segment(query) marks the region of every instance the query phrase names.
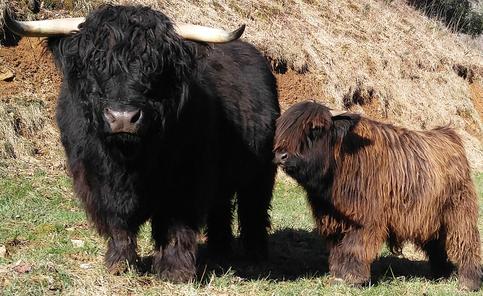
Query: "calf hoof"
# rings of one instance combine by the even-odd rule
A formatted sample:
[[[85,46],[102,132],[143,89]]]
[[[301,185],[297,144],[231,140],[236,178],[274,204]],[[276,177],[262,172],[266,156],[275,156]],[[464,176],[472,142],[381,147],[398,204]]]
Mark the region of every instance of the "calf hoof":
[[[342,285],[347,285],[351,287],[357,288],[361,288],[366,286],[370,284],[370,281],[366,280],[353,280],[355,279],[348,280],[343,278],[337,277],[330,277],[329,280],[329,285],[333,286]]]
[[[477,291],[480,289],[481,285],[481,278],[479,277],[470,278],[466,277],[459,277],[459,288],[465,291]]]
[[[329,285],[331,286],[344,285],[345,283],[344,279],[336,277],[329,277],[328,282]]]

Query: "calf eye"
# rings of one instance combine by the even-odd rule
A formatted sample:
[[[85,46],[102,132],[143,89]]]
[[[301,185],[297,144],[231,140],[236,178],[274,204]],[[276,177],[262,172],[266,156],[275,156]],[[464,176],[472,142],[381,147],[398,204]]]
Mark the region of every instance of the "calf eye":
[[[316,140],[317,138],[320,134],[320,128],[318,127],[311,127],[308,134],[308,138],[312,141]]]

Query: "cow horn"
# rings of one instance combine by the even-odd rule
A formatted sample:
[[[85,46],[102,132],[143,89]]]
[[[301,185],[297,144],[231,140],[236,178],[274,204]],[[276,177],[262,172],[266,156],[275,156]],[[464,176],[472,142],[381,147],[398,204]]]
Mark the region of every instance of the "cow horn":
[[[343,110],[329,110],[331,114],[332,117],[334,117],[347,113],[347,111]]]
[[[16,21],[7,10],[4,14],[5,15],[4,20],[7,27],[14,33],[20,36],[29,37],[44,37],[64,35],[68,35],[76,32],[79,30],[78,26],[85,21],[85,17],[75,18],[68,18],[47,20],[35,21]],[[201,26],[181,23],[175,26],[177,33],[182,37],[189,40],[216,43],[224,43],[233,41],[240,38],[246,28],[244,24],[234,31],[230,32],[224,30]]]
[[[245,25],[240,26],[239,28],[231,32],[219,29],[197,25],[180,23],[175,25],[176,33],[185,39],[195,41],[199,41],[213,43],[225,43],[233,41],[241,37],[245,29]]]
[[[85,18],[70,18],[58,19],[35,21],[18,21],[14,20],[8,11],[4,13],[4,18],[5,24],[9,30],[17,35],[27,37],[46,37],[53,36],[66,35],[71,34],[79,30],[78,26],[85,21]]]

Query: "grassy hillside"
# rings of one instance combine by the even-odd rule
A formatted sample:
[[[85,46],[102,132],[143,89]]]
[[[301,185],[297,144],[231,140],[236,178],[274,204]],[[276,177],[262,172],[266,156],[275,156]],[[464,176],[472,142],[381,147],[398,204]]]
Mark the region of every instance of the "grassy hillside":
[[[327,270],[327,258],[322,241],[313,231],[313,223],[302,190],[285,176],[278,176],[272,211],[273,225],[270,236],[271,257],[269,261],[253,268],[237,256],[229,265],[215,266],[204,258],[204,246],[201,240],[201,258],[197,281],[189,284],[177,285],[161,282],[152,273],[138,274],[133,271],[121,276],[109,275],[102,264],[106,243],[91,230],[77,200],[73,196],[57,129],[53,120],[56,98],[61,80],[48,53],[44,53],[40,39],[24,38],[14,47],[0,46],[0,75],[14,75],[0,84],[0,295],[29,295],[52,294],[75,295],[460,295],[455,277],[440,281],[429,281],[429,268],[420,253],[410,248],[404,249],[404,257],[393,257],[384,249],[381,257],[373,266],[373,281],[369,287],[362,289],[351,288],[345,285],[331,286]],[[176,0],[92,0],[45,0],[39,14],[32,14],[27,7],[27,0],[0,0],[0,16],[8,1],[21,19],[38,19],[71,15],[83,15],[103,3],[146,4],[163,11],[174,20],[233,29],[242,23],[248,24],[244,39],[256,45],[269,58],[278,81],[281,103],[284,109],[295,102],[307,99],[316,99],[333,107],[353,110],[381,120],[419,129],[427,129],[437,125],[451,123],[463,137],[472,167],[483,173],[483,37],[473,39],[452,32],[435,19],[429,19],[420,11],[400,0],[248,0],[242,1]],[[143,256],[151,255],[150,228],[147,224],[141,232],[139,251]],[[483,203],[483,174],[474,172],[479,194],[480,208]],[[483,231],[483,220],[481,216],[479,226]]]
[[[483,62],[483,43],[453,33],[436,20],[427,18],[424,14],[400,0],[353,0],[333,1],[283,0],[211,1],[207,0],[153,1],[127,0],[103,1],[73,1],[45,0],[39,15],[28,13],[26,1],[10,1],[20,17],[30,19],[84,14],[102,3],[147,4],[164,12],[174,20],[234,29],[241,23],[248,24],[244,39],[255,44],[270,60],[278,78],[282,106],[285,108],[294,102],[306,99],[316,99],[333,107],[351,109],[381,120],[392,122],[413,128],[426,129],[439,125],[450,124],[458,129],[464,139],[472,167],[477,170],[483,170],[483,96],[482,92]],[[16,48],[0,48],[0,68],[14,72],[16,76],[11,82],[0,81],[0,104],[4,104],[4,109],[19,109],[14,105],[21,101],[48,101],[41,111],[31,116],[43,116],[44,125],[35,130],[34,139],[18,133],[12,123],[0,128],[7,131],[6,145],[0,145],[0,156],[5,162],[9,149],[15,151],[16,158],[35,163],[44,160],[43,155],[34,152],[47,149],[51,158],[63,153],[50,153],[52,149],[58,149],[58,144],[49,149],[40,146],[35,136],[45,128],[53,137],[51,117],[59,82],[48,54],[42,55],[38,40],[30,39],[21,43],[26,54],[20,57]],[[18,120],[28,122],[39,121],[20,114]],[[0,118],[8,116],[0,107]],[[0,7],[5,6],[6,0],[0,0]],[[25,68],[32,75],[24,75]],[[32,149],[23,149],[30,145]]]

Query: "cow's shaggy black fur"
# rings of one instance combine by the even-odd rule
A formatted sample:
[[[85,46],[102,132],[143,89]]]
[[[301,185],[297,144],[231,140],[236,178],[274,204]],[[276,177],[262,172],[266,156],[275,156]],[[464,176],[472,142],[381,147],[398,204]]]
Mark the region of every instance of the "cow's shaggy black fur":
[[[156,251],[152,267],[162,278],[174,281],[185,281],[191,279],[195,273],[197,235],[203,225],[207,225],[209,249],[217,254],[229,250],[232,237],[232,220],[233,198],[236,192],[241,237],[246,251],[255,257],[266,255],[267,229],[270,225],[268,213],[276,169],[272,163],[273,155],[272,149],[275,123],[279,110],[275,80],[264,58],[253,46],[241,41],[218,45],[208,45],[184,40],[175,33],[171,21],[163,14],[144,7],[105,6],[90,14],[78,33],[65,37],[49,37],[48,46],[64,76],[57,112],[57,119],[77,194],[81,200],[91,221],[101,235],[108,239],[108,250],[105,258],[107,266],[114,272],[126,262],[133,264],[137,262],[136,237],[140,226],[150,219]],[[142,124],[135,134],[111,134],[102,111],[108,108],[139,108],[143,113]]]

